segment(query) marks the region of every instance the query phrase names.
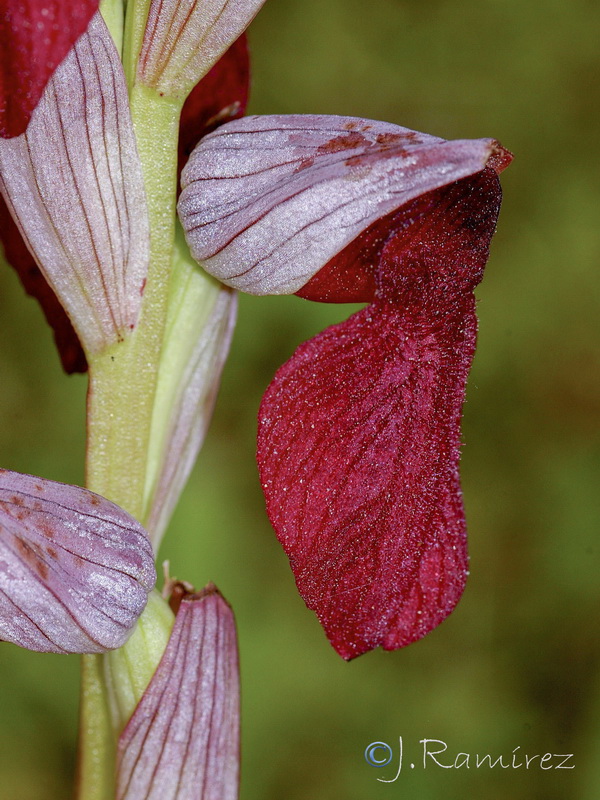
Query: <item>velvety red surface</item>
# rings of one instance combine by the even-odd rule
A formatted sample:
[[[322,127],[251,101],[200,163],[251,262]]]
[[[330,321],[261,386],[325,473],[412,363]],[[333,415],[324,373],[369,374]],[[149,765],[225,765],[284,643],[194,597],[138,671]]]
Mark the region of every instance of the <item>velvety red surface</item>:
[[[499,209],[501,192],[495,171],[490,169],[424,196],[386,218],[387,238],[379,227],[373,270],[375,289],[371,305],[302,345],[278,372],[264,397],[259,416],[258,460],[269,516],[289,557],[299,590],[309,607],[315,610],[334,648],[347,660],[379,645],[392,650],[421,638],[451,612],[462,594],[467,574],[466,530],[459,479],[460,421],[466,381],[475,348],[476,330],[474,286],[480,281]],[[339,286],[342,274],[338,269],[328,299],[347,299],[353,285]]]
[[[86,29],[99,4],[97,0],[3,0],[0,4],[0,135],[7,138],[23,133],[51,75],[66,55],[71,46]]]

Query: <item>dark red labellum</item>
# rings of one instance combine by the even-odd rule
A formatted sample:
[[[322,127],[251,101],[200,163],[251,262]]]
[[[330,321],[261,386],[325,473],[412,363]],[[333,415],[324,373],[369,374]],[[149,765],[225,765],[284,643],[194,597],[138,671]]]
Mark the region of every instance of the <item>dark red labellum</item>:
[[[345,322],[330,328],[300,347],[276,375],[263,400],[259,414],[258,461],[269,516],[290,559],[300,593],[319,618],[334,648],[347,660],[378,646],[394,650],[422,637],[449,615],[462,594],[467,574],[466,530],[459,478],[460,423],[467,376],[475,349],[477,325],[473,289],[481,278],[500,205],[500,187],[495,171],[489,169],[427,194],[385,218],[387,236],[379,223],[333,261],[340,263],[357,257],[358,270],[344,273],[327,264],[319,286],[314,278],[306,285],[323,299],[348,299],[357,272],[367,276],[361,285],[376,284],[372,303]],[[333,288],[325,279],[334,275]]]

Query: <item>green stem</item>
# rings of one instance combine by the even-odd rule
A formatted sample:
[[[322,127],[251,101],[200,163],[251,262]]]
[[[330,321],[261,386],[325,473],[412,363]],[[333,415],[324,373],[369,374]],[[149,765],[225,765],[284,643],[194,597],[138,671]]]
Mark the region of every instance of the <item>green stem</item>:
[[[124,28],[123,62],[124,72],[130,92],[135,83],[139,57],[143,41],[151,0],[128,0]]]
[[[177,145],[181,101],[159,96],[158,92],[136,84],[131,90],[131,110],[145,182],[150,226],[150,262],[142,309],[137,327],[126,340],[89,359],[90,373],[88,402],[87,487],[118,504],[143,523],[146,513],[144,492],[147,481],[149,445],[159,363],[166,317],[175,220]],[[106,697],[102,657],[87,656],[83,660],[79,762],[78,800],[111,800],[114,796],[114,774],[115,740]]]
[[[83,655],[82,660],[78,755],[76,790],[78,800],[114,800],[114,770],[115,746],[106,690],[102,675],[102,657],[94,655]]]
[[[181,102],[158,96],[154,90],[136,85],[131,92],[131,108],[145,180],[151,236],[150,264],[142,309],[138,326],[126,340],[117,344],[90,360],[90,385],[88,397],[88,437],[87,484],[89,488],[111,499],[142,521],[145,515],[144,500],[148,450],[156,384],[167,307],[175,218],[177,139]]]

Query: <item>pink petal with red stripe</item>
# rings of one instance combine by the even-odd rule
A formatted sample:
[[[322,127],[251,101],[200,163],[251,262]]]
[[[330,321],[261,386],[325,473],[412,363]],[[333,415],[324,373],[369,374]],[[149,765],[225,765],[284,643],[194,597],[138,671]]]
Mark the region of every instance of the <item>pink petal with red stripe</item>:
[[[26,292],[37,300],[49,325],[53,328],[55,342],[64,370],[68,373],[87,371],[87,362],[76,333],[62,305],[37,265],[35,260],[26,245],[1,195],[0,196],[0,240],[3,247],[5,259],[17,273]]]
[[[138,78],[141,83],[169,96],[185,98],[193,88],[209,71],[245,30],[262,6],[265,0],[191,0],[187,3],[176,0],[151,0],[147,23],[138,66]]]
[[[238,793],[239,771],[239,671],[236,632],[233,612],[213,585],[199,593],[182,599],[165,653],[147,689],[119,740],[116,800],[236,800]]]
[[[178,154],[178,166],[180,173],[195,146],[203,136],[225,123],[243,116],[248,101],[250,76],[250,68],[247,38],[244,33],[231,46],[198,84],[193,89],[184,103],[181,115]]]
[[[214,276],[233,287],[252,294],[281,294],[297,292],[334,257],[379,219],[424,193],[482,170],[499,145],[492,139],[447,141],[390,124],[351,117],[293,116],[247,117],[223,126],[200,142],[182,174],[182,190],[178,210],[192,254]]]

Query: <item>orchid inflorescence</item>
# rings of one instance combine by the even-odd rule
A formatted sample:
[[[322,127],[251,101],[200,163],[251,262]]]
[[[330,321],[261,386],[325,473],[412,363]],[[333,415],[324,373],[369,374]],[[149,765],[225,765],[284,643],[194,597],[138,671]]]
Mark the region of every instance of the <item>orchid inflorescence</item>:
[[[302,345],[275,375],[259,410],[258,464],[269,517],[291,563],[300,593],[342,658],[350,659],[378,646],[393,650],[421,638],[451,613],[463,590],[467,573],[466,531],[458,471],[461,411],[477,328],[473,290],[481,279],[500,205],[499,173],[512,157],[493,139],[447,141],[390,124],[345,116],[243,116],[248,96],[248,53],[243,32],[265,0],[105,0],[98,12],[98,0],[3,0],[0,13],[0,191],[0,233],[7,258],[42,305],[67,371],[89,371],[87,489],[0,470],[0,638],[35,651],[85,653],[78,797],[234,799],[237,795],[239,716],[237,649],[232,612],[213,585],[198,593],[186,583],[167,580],[164,601],[155,590],[154,556],[204,439],[235,324],[237,290],[253,294],[296,294],[311,301],[365,303],[361,310]]]

